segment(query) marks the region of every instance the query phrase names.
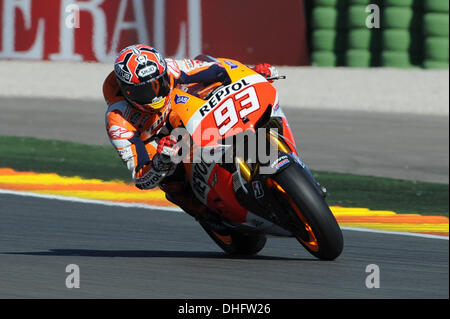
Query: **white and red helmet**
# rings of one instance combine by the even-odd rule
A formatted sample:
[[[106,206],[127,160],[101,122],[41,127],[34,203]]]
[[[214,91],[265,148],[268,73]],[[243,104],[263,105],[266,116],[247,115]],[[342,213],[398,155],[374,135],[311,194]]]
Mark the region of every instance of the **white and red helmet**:
[[[151,112],[160,109],[165,106],[173,86],[173,82],[168,72],[166,63],[164,59],[157,50],[147,45],[139,44],[126,47],[120,52],[114,63],[114,71],[123,95],[133,106],[145,112]]]

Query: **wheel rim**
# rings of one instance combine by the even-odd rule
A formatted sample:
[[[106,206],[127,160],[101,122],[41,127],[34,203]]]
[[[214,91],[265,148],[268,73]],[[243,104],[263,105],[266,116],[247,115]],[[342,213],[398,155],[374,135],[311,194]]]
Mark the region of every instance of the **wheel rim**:
[[[279,191],[289,204],[289,206],[295,213],[301,221],[308,236],[308,239],[306,240],[299,235],[294,235],[297,239],[312,251],[317,252],[319,251],[319,246],[318,241],[311,227],[306,219],[303,215],[301,211],[296,204],[291,198],[289,194],[282,188],[282,186],[272,179],[268,179],[268,184],[273,188]]]
[[[212,231],[212,232],[219,240],[228,245],[231,245],[232,243],[232,237],[229,235],[221,235],[216,232]]]

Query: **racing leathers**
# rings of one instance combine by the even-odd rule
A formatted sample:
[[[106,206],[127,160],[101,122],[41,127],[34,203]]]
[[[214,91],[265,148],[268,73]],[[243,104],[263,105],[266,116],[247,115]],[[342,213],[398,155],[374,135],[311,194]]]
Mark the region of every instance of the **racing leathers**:
[[[113,72],[111,72],[104,81],[103,92],[107,107],[105,119],[108,137],[122,159],[126,164],[131,173],[134,182],[139,189],[151,189],[158,185],[163,178],[172,174],[176,165],[170,165],[158,171],[155,156],[158,152],[158,144],[160,137],[170,134],[171,129],[179,126],[180,120],[171,112],[170,105],[166,105],[158,111],[152,112],[144,112],[131,106],[122,94]],[[187,59],[177,60],[169,58],[165,59],[170,77],[173,78],[174,87],[181,84],[203,83],[205,84],[219,82],[226,83],[229,78],[224,68],[218,63]]]
[[[103,85],[103,92],[107,107],[105,118],[107,134],[111,142],[131,173],[135,185],[141,189],[150,189],[155,187],[166,177],[170,176],[176,168],[174,164],[163,163],[159,160],[158,143],[167,143],[170,139],[164,140],[173,128],[178,127],[181,123],[180,119],[171,111],[170,105],[166,105],[157,111],[151,112],[145,112],[131,106],[122,94],[113,70],[106,78]],[[202,84],[207,85],[218,82],[228,84],[230,80],[223,66],[219,63],[188,59],[177,60],[166,58],[167,69],[175,87],[179,85]],[[276,69],[268,64],[261,64],[254,67],[255,71],[266,77],[277,75]]]

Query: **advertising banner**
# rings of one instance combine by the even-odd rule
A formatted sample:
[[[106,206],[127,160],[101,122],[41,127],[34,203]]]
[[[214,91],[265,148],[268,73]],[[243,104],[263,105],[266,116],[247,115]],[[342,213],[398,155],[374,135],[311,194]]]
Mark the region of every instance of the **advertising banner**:
[[[248,63],[267,62],[280,65],[304,65],[309,64],[303,1],[297,0],[287,0],[275,2],[270,0],[231,0],[225,1],[209,0],[0,0],[0,59],[19,59],[111,62],[123,47],[136,43],[144,43],[156,47],[163,55],[177,58],[186,57],[194,57],[200,53],[232,58]]]

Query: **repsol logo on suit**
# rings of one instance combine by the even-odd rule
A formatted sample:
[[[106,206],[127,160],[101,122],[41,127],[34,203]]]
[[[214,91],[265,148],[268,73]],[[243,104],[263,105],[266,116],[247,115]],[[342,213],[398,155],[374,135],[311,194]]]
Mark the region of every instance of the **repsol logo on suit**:
[[[149,176],[145,179],[145,181],[136,184],[137,187],[141,189],[146,189],[155,187],[160,181],[164,176],[156,172],[155,172]]]

